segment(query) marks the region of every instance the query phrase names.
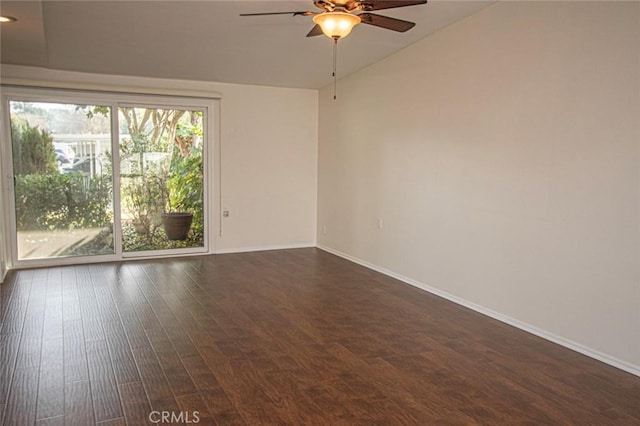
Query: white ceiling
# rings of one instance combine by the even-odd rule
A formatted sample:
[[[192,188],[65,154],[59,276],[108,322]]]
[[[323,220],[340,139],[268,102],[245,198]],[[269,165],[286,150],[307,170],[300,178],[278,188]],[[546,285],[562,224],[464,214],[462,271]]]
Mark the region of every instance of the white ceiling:
[[[301,88],[320,88],[331,83],[332,41],[324,36],[305,38],[313,24],[310,17],[282,15],[240,18],[239,13],[315,10],[311,0],[295,1],[4,1],[0,3],[1,14],[17,17],[19,22],[1,25],[1,61],[6,64],[29,65],[64,70],[125,75]],[[366,25],[357,26],[350,36],[339,42],[338,76],[345,76],[379,60],[431,34],[439,29],[474,13],[492,3],[487,1],[430,1],[427,5],[385,10],[376,13],[416,22],[416,27],[403,34]]]

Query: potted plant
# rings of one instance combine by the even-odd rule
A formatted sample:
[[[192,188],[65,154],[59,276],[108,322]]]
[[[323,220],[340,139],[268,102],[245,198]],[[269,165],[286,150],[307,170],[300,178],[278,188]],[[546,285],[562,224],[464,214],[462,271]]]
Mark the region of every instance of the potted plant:
[[[164,227],[166,235],[169,240],[183,240],[187,239],[193,220],[195,212],[201,211],[202,207],[202,160],[201,156],[192,156],[184,158],[177,164],[173,173],[168,182],[169,199],[168,212],[165,216],[164,221]]]
[[[168,240],[176,241],[177,240],[186,240],[193,220],[193,212],[169,212],[165,214],[163,226]]]

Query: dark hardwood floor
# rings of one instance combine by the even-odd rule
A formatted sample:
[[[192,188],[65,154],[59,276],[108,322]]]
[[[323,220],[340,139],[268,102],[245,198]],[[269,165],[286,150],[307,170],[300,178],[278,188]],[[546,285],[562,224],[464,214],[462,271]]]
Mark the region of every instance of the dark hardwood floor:
[[[626,373],[316,249],[303,249],[152,261],[61,267],[13,272],[0,288],[0,417],[4,425],[101,425],[174,424],[283,424],[302,425],[325,424],[575,424],[579,425],[640,424],[640,378]]]

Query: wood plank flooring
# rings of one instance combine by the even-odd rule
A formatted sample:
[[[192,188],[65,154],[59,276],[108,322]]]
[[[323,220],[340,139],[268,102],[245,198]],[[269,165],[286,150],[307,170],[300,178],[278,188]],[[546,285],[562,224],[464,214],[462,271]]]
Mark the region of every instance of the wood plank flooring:
[[[178,424],[233,425],[514,424],[640,425],[640,378],[621,371],[314,248],[150,261],[48,268],[12,272],[0,290],[0,423],[7,425],[115,425]]]

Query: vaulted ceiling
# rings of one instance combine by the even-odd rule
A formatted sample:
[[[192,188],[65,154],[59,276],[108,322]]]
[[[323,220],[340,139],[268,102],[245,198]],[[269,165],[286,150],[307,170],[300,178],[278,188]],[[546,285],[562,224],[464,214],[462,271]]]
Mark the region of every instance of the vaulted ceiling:
[[[0,13],[18,18],[18,22],[1,25],[1,61],[5,64],[29,65],[56,69],[97,73],[302,88],[319,88],[331,83],[332,41],[323,36],[309,38],[304,37],[313,25],[310,17],[283,15],[240,18],[239,13],[316,10],[311,0],[297,1],[4,1],[0,3]],[[439,29],[474,13],[492,3],[485,1],[431,1],[426,5],[386,10],[377,13],[415,22],[417,26],[404,34],[365,25],[357,26],[350,36],[339,42],[339,76],[345,76],[379,60],[433,33]]]

